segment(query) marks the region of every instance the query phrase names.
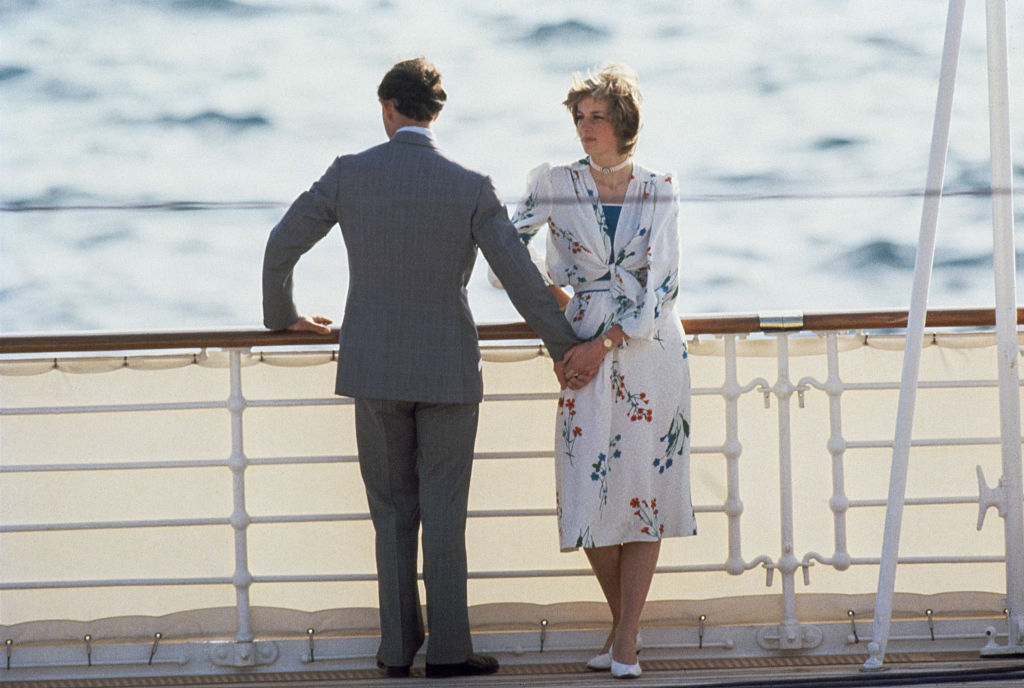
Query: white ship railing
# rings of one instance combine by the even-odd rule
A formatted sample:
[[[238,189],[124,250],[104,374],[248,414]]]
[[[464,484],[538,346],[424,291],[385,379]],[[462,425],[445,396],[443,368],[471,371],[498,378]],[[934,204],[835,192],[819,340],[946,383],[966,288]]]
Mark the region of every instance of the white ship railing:
[[[246,331],[0,337],[0,634],[7,660],[0,673],[13,679],[153,673],[210,673],[243,667],[271,671],[320,666],[372,668],[376,625],[372,536],[351,434],[351,401],[331,394],[336,349],[330,337]],[[700,536],[666,542],[645,619],[645,658],[866,654],[877,574],[905,312],[687,317],[694,393],[692,479]],[[994,496],[980,476],[1000,471],[994,310],[930,311],[921,381],[908,512],[890,648],[898,652],[978,651],[1006,643],[1006,552],[1020,547],[979,529]],[[602,641],[608,618],[583,556],[555,554],[551,445],[557,387],[539,345],[509,343],[533,336],[522,324],[483,327],[486,381],[469,522],[471,601],[477,646],[513,663],[578,661]]]

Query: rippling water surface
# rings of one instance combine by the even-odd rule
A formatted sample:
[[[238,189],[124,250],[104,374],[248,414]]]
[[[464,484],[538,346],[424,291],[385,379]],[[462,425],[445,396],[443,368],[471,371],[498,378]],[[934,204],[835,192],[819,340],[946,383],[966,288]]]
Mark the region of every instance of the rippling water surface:
[[[384,140],[374,89],[385,70],[397,60],[423,53],[441,68],[450,98],[436,128],[443,147],[459,160],[490,173],[510,204],[523,190],[527,172],[539,163],[574,160],[580,153],[569,118],[561,106],[571,73],[615,59],[638,70],[647,101],[638,157],[653,168],[676,172],[684,194],[681,212],[683,289],[678,308],[681,314],[779,309],[821,310],[907,307],[909,297],[933,116],[947,5],[937,0],[724,0],[720,2],[552,2],[249,0],[226,1],[0,0],[0,302],[0,331],[141,330],[260,325],[260,263],[266,235],[291,200],[317,178],[337,154],[363,149]],[[993,302],[991,203],[985,195],[958,195],[943,200],[930,306],[990,306]],[[968,2],[946,176],[950,191],[984,190],[989,184],[984,4]],[[296,292],[301,310],[341,317],[346,281],[343,242],[336,231],[299,263]],[[1024,8],[1008,2],[1013,152],[1017,187],[1024,178]],[[481,323],[519,319],[503,294],[489,287],[482,263],[474,273],[470,299]],[[1024,226],[1024,200],[1015,198],[1016,227]],[[49,206],[78,208],[60,212],[28,209]],[[244,206],[205,209],[207,203]]]

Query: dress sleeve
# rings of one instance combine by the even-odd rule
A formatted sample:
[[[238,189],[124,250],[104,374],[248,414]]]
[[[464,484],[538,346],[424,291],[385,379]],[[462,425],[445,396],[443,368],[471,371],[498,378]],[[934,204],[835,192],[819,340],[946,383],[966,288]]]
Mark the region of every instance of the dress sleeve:
[[[530,243],[539,230],[548,221],[550,214],[551,196],[550,165],[545,163],[530,171],[528,175],[526,194],[518,201],[515,212],[511,219],[517,230],[521,241],[527,246],[532,261],[540,273],[546,285],[552,286],[553,282],[549,277],[545,259],[537,249],[535,244]],[[488,278],[493,287],[502,288],[501,283],[493,271],[489,269]]]
[[[632,338],[650,339],[656,335],[659,320],[667,313],[675,314],[675,308],[679,287],[679,257],[678,209],[679,191],[673,175],[666,175],[657,180],[654,195],[655,204],[652,225],[647,248],[647,277],[640,300],[630,309],[619,315],[618,323],[626,334]]]
[[[550,216],[551,198],[551,168],[549,164],[545,163],[530,171],[528,176],[526,193],[518,202],[512,219],[523,242],[528,243],[548,220]]]

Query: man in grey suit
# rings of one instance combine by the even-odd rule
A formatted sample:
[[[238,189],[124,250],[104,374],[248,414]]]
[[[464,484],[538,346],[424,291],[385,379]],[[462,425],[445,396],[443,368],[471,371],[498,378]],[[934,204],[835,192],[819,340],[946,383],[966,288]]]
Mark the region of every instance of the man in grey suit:
[[[479,246],[517,309],[543,340],[553,358],[560,385],[565,386],[562,358],[578,341],[530,259],[488,177],[462,167],[439,151],[430,127],[447,99],[436,68],[422,58],[397,63],[377,88],[388,142],[357,154],[338,157],[318,182],[299,196],[269,236],[263,266],[264,323],[269,328],[329,333],[329,318],[300,316],[292,300],[292,275],[297,259],[339,223],[348,253],[349,287],[341,329],[336,394],[355,398],[355,425],[360,465],[376,535],[381,641],[376,660],[390,677],[405,676],[425,637],[417,584],[417,534],[422,523],[423,567],[429,634],[426,676],[439,677],[494,673],[498,660],[473,653],[467,610],[465,528],[471,468],[482,387],[478,338],[466,291]]]

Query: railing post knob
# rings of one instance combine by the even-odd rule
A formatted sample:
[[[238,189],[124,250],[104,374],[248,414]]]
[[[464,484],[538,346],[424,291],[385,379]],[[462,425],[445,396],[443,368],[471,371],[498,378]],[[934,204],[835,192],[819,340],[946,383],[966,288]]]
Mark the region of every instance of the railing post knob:
[[[162,633],[156,632],[154,635],[154,641],[152,645],[151,650],[147,664],[152,665],[153,660],[157,651],[159,642],[162,637]]]

